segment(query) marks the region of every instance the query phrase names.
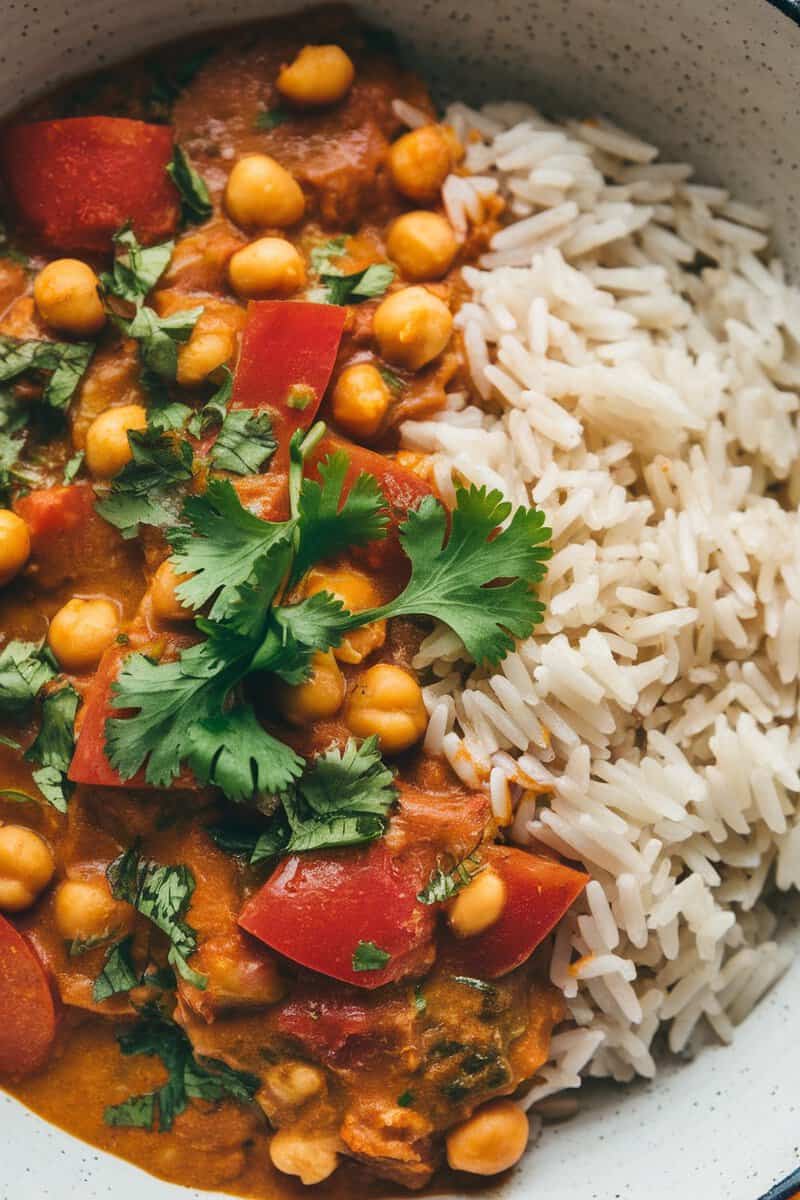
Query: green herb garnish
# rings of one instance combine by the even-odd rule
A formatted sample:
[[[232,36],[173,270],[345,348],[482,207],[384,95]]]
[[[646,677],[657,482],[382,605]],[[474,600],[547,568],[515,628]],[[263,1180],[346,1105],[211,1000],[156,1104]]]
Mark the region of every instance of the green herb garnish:
[[[104,295],[138,305],[149,294],[169,264],[174,248],[174,241],[169,241],[146,248],[141,246],[131,228],[125,226],[113,236],[115,255],[112,271],[101,274],[100,283]]]
[[[358,944],[352,956],[352,966],[354,971],[361,972],[382,970],[390,960],[391,955],[377,946],[371,941],[361,941]]]
[[[466,886],[485,868],[485,863],[474,853],[458,863],[452,870],[446,872],[438,867],[434,869],[426,886],[417,896],[418,902],[428,905],[446,902]]]
[[[69,683],[46,695],[42,703],[42,719],[38,735],[25,754],[26,760],[39,764],[39,769],[33,772],[33,778],[46,800],[61,813],[66,812],[68,799],[72,788],[66,777],[74,748],[74,723],[79,701],[78,694]]]
[[[102,970],[93,982],[92,997],[97,1004],[116,994],[128,992],[139,984],[140,980],[134,969],[131,957],[133,938],[129,936],[110,947],[106,954]]]
[[[94,352],[94,344],[85,342],[64,343],[52,341],[24,340],[0,334],[0,383],[9,382],[31,372],[37,375],[42,372],[46,378],[42,399],[45,405],[60,412],[66,410],[88,366]]]
[[[187,223],[198,223],[207,220],[213,212],[213,208],[206,184],[200,175],[192,166],[182,148],[176,145],[174,149],[172,161],[165,169],[175,184],[181,196],[181,208],[183,220]]]
[[[126,540],[137,535],[141,524],[163,528],[175,522],[182,502],[183,490],[193,477],[193,453],[188,443],[157,431],[129,431],[128,436],[133,458],[112,481],[110,492],[96,503],[98,513],[117,528]]]
[[[267,110],[263,110],[257,113],[253,123],[253,129],[256,131],[269,131],[283,124],[291,119],[292,114],[285,110],[277,108]]]
[[[312,298],[320,302],[338,305],[355,304],[384,295],[394,278],[396,272],[393,266],[384,263],[371,265],[365,269],[346,275],[341,274],[330,268],[320,273],[321,288],[315,289]]]

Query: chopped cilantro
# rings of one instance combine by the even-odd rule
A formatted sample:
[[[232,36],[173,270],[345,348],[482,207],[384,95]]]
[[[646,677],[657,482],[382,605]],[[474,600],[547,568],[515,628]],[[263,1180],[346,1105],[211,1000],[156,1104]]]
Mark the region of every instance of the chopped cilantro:
[[[168,1074],[167,1082],[151,1093],[131,1097],[120,1104],[106,1108],[103,1118],[108,1125],[153,1129],[157,1119],[159,1131],[166,1132],[172,1128],[175,1118],[185,1111],[191,1098],[212,1101],[230,1098],[243,1103],[251,1101],[260,1085],[258,1077],[246,1072],[237,1071],[214,1059],[198,1060],[195,1056],[188,1038],[180,1027],[160,1014],[153,1006],[147,1006],[136,1025],[117,1036],[123,1055],[142,1055],[160,1058]]]
[[[53,410],[64,411],[72,398],[88,366],[94,351],[94,344],[86,342],[63,343],[54,341],[22,340],[2,334],[0,338],[0,383],[9,382],[29,372],[44,372],[47,378],[42,395],[43,403]]]
[[[187,428],[189,433],[196,438],[201,438],[215,425],[221,425],[225,418],[231,398],[233,389],[233,374],[226,365],[220,368],[223,375],[222,382],[203,407],[194,413],[189,420]]]
[[[174,248],[174,241],[169,241],[146,248],[141,246],[131,228],[125,226],[114,235],[115,258],[112,271],[101,274],[100,283],[103,294],[138,305],[153,288],[169,264]]]
[[[498,994],[496,986],[489,982],[478,978],[466,976],[457,975],[452,977],[455,982],[485,994],[494,996]]]
[[[545,562],[552,556],[544,514],[534,508],[516,508],[507,527],[497,531],[512,513],[512,506],[499,492],[474,487],[457,489],[457,505],[450,517],[450,531],[447,537],[448,516],[441,502],[431,496],[425,497],[416,511],[410,511],[400,530],[401,545],[411,564],[411,578],[403,593],[383,607],[351,615],[351,628],[379,619],[401,616],[427,616],[443,621],[458,635],[475,663],[499,663],[513,647],[515,638],[527,637],[543,615],[543,606],[535,597],[534,586],[545,576]]]
[[[119,529],[124,539],[136,536],[140,525],[169,526],[176,520],[182,500],[183,488],[191,481],[193,472],[193,453],[188,443],[154,430],[129,431],[128,436],[133,458],[112,481],[110,492],[96,503],[96,509],[103,518]]]
[[[33,773],[33,778],[46,800],[60,812],[65,812],[71,787],[66,778],[74,747],[74,723],[79,701],[78,694],[69,683],[46,695],[42,704],[42,719],[39,733],[25,754],[25,759],[39,765],[39,769]]]
[[[0,652],[0,715],[22,717],[35,699],[42,686],[56,675],[55,665],[48,650],[38,643],[15,640],[6,644]]]
[[[160,317],[153,309],[141,304],[132,319],[117,317],[116,321],[127,335],[138,341],[141,360],[146,372],[150,373],[158,379],[174,380],[177,370],[178,346],[188,340],[203,310],[201,307],[176,312],[166,317]]]
[[[285,110],[278,108],[259,111],[256,115],[253,124],[253,129],[257,131],[268,131],[273,129],[290,120],[292,114]]]
[[[425,888],[418,893],[417,898],[420,903],[427,905],[446,902],[471,882],[485,868],[485,864],[477,854],[473,853],[455,866],[451,871],[447,872],[438,867],[434,869]]]
[[[79,473],[83,464],[85,455],[83,451],[78,451],[68,459],[65,465],[63,475],[63,484],[68,485],[73,482]]]
[[[348,238],[345,234],[331,239],[312,249],[310,255],[310,263],[312,271],[318,275],[325,273],[333,261],[344,254]]]
[[[94,981],[92,991],[92,998],[97,1004],[116,994],[127,992],[138,985],[140,981],[133,966],[131,955],[133,939],[132,934],[108,949],[101,972]]]
[[[330,268],[320,272],[321,288],[315,289],[314,298],[320,302],[338,305],[355,304],[384,295],[394,278],[395,270],[389,263],[371,265],[363,270],[346,275],[341,274]]]
[[[409,1090],[407,1090],[397,1097],[397,1103],[399,1107],[410,1107],[415,1102],[415,1096],[413,1092]]]
[[[353,970],[358,972],[382,970],[390,960],[391,955],[377,946],[371,941],[362,941],[358,943],[352,957]]]
[[[378,368],[380,374],[389,389],[395,396],[402,392],[405,386],[404,379],[381,363]]]
[[[245,409],[235,409],[226,413],[218,436],[211,450],[211,463],[215,468],[241,475],[251,474],[263,470],[278,446],[273,435],[271,418],[267,412],[255,412]]]
[[[343,501],[342,495],[349,466],[348,456],[342,451],[336,451],[321,462],[318,468],[319,482],[308,478],[303,480],[298,498],[298,545],[292,575],[294,581],[298,581],[315,562],[331,558],[353,546],[384,538],[388,524],[388,512],[385,499],[374,477],[364,472],[359,474]]]
[[[195,889],[194,875],[186,865],[165,866],[141,858],[137,848],[133,847],[123,853],[109,865],[106,873],[113,897],[129,903],[161,930],[171,942],[168,960],[186,981],[201,989],[206,987],[206,978],[188,966],[188,959],[197,949],[197,932],[182,919]]]
[[[252,709],[247,705],[196,723],[193,727],[187,762],[201,784],[219,786],[228,798],[242,804],[260,796],[274,794],[285,789],[302,771],[303,761],[290,747],[271,736],[259,723]]]
[[[191,576],[179,585],[177,593],[183,603],[197,610],[215,597],[209,613],[212,620],[218,620],[230,614],[232,605],[240,598],[241,585],[258,580],[262,583],[267,569],[272,578],[272,595],[281,583],[294,527],[294,522],[271,522],[260,519],[243,507],[230,481],[218,479],[210,482],[205,494],[187,497],[183,506],[184,524],[169,530],[167,537],[173,548],[172,563],[176,572]]]
[[[420,983],[415,986],[414,991],[414,1006],[416,1011],[421,1014],[427,1011],[427,1001],[422,991],[423,985]]]
[[[206,184],[200,175],[191,165],[185,153],[180,146],[175,145],[172,161],[165,169],[175,184],[181,196],[181,208],[183,220],[187,223],[197,223],[205,221],[211,216],[213,208]]]

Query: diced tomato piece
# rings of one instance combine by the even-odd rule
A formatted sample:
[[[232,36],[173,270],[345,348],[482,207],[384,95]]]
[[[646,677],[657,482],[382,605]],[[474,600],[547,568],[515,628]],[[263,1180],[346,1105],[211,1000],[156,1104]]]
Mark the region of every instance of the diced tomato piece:
[[[89,483],[70,484],[31,491],[16,502],[16,511],[26,521],[34,546],[38,540],[61,537],[78,529],[94,514],[94,493]]]
[[[372,1028],[371,1011],[365,1005],[346,1000],[331,1000],[324,997],[293,998],[281,1006],[277,1021],[280,1031],[294,1037],[318,1051],[336,1052],[342,1048],[351,1037],[366,1036]]]
[[[429,957],[435,918],[431,908],[420,904],[416,897],[428,878],[429,865],[413,854],[392,856],[382,841],[365,848],[290,856],[282,861],[261,889],[249,899],[238,921],[244,929],[280,953],[307,968],[362,988],[372,989],[419,970]],[[353,956],[360,944],[369,942],[391,956],[385,966],[376,970],[354,970]]]
[[[337,306],[293,301],[252,301],[248,307],[248,317],[235,378],[231,407],[254,409],[269,412],[278,446],[272,465],[278,467],[286,461],[290,437],[297,429],[310,427],[331,377],[346,318],[346,309]]]
[[[561,919],[589,881],[589,876],[551,859],[506,846],[490,846],[484,852],[487,862],[502,878],[506,887],[506,901],[500,918],[480,935],[462,939],[446,933],[442,951],[460,973],[490,979],[507,974],[525,961]]]
[[[45,969],[30,943],[8,920],[0,915],[0,1076],[15,1078],[27,1075],[41,1068],[47,1060],[55,1038],[57,1023],[56,1001]]]
[[[21,224],[55,250],[77,252],[111,252],[111,235],[129,221],[140,241],[147,244],[169,236],[177,229],[180,212],[179,195],[166,170],[174,151],[171,127],[122,118],[93,116],[10,126],[0,138],[0,165],[10,199]]]
[[[146,779],[144,766],[129,780],[124,781],[108,760],[105,751],[105,725],[108,718],[120,716],[121,712],[112,706],[113,697],[111,688],[118,675],[124,656],[131,651],[119,646],[112,646],[104,654],[86,695],[83,707],[79,714],[79,732],[68,775],[72,782],[98,786],[148,788],[152,786]],[[176,788],[196,788],[197,784],[190,772],[183,770],[172,784]],[[190,644],[190,639],[175,637],[174,649]]]

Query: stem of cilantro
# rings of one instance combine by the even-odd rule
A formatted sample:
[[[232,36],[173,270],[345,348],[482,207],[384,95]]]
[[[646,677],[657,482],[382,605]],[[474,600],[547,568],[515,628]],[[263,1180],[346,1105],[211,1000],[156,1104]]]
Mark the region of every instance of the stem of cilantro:
[[[303,476],[303,467],[305,458],[314,450],[321,440],[327,429],[325,422],[319,421],[312,426],[305,435],[303,430],[297,430],[292,436],[289,449],[290,457],[289,478],[288,482],[291,517],[297,518],[299,511],[299,501]]]

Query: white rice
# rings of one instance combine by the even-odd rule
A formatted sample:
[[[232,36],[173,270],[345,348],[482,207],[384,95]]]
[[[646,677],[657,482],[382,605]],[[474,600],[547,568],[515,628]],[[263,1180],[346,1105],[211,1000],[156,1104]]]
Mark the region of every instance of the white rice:
[[[574,1025],[555,1036],[551,1056],[525,1100],[533,1105],[589,1076],[626,1080],[655,1074],[654,1041],[685,1054],[710,1033],[724,1041],[786,968],[790,953],[776,941],[769,893],[800,887],[798,684],[800,677],[800,495],[800,292],[786,284],[782,263],[768,256],[768,218],[719,189],[692,184],[690,165],[657,162],[658,149],[603,121],[552,123],[524,104],[493,104],[475,112],[458,103],[446,115],[467,146],[467,176],[451,176],[443,189],[447,213],[461,238],[481,212],[481,198],[499,189],[514,220],[495,236],[479,267],[463,272],[473,295],[458,315],[474,389],[453,395],[437,418],[403,425],[404,446],[429,453],[436,485],[452,499],[454,478],[499,488],[516,504],[538,503],[553,530],[554,555],[541,596],[547,607],[543,625],[494,671],[470,669],[457,638],[438,628],[426,640],[414,665],[429,672],[427,750],[444,754],[467,786],[488,788],[496,819],[521,843],[539,843],[585,865],[594,881],[552,940],[551,979],[563,991]]]

